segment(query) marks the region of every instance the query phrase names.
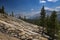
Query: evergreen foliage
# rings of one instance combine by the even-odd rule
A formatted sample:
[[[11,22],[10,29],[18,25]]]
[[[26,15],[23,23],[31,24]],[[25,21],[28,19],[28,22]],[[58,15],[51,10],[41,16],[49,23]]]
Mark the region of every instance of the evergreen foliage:
[[[12,17],[14,17],[14,14],[12,10]]]
[[[57,16],[56,11],[53,11],[50,17],[47,22],[47,32],[50,36],[51,38],[52,36],[52,40],[54,40],[56,38],[55,34],[56,35],[58,31],[57,22]]]
[[[2,13],[6,12],[4,10],[4,6],[2,6]]]
[[[4,8],[4,7],[3,5],[1,9],[0,7],[0,13],[4,13],[3,14],[5,13]]]
[[[42,31],[43,29],[42,33],[43,35],[45,24],[45,17],[46,13],[44,7],[44,5],[41,10],[40,16],[41,14],[40,19],[40,26],[44,27],[43,28]]]
[[[10,16],[14,17],[14,14],[12,10],[12,14],[11,12]]]

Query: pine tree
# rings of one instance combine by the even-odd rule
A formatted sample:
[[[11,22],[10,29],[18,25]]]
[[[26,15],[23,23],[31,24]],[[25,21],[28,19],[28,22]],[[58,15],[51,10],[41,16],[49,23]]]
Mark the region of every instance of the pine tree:
[[[12,10],[12,17],[14,17],[14,14]]]
[[[24,21],[26,21],[26,16],[24,16]]]
[[[43,28],[42,31],[43,29],[42,33],[43,35],[45,24],[45,17],[46,11],[45,13],[44,5],[41,10],[40,16],[41,14],[40,19],[40,26],[44,27]]]
[[[18,19],[21,19],[21,16],[19,16]]]
[[[52,40],[54,40],[55,36],[55,35],[57,32],[57,23],[56,25],[57,21],[57,16],[56,11],[53,11],[50,17],[50,19],[47,32],[52,38]]]
[[[46,20],[46,34],[49,29],[49,25],[50,27],[49,23],[50,25],[50,19],[49,15],[47,15]]]
[[[2,6],[2,13],[4,13],[4,6]]]
[[[49,26],[49,20],[50,20],[48,15],[47,14],[46,21],[46,25]]]
[[[11,12],[10,16],[14,17],[14,14],[12,10],[12,14]]]
[[[24,19],[20,16],[17,18],[22,20]]]

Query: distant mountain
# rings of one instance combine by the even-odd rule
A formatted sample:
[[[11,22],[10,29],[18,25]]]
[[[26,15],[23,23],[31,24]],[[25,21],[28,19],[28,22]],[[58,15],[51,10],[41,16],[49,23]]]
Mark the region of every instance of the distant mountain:
[[[30,19],[39,19],[40,17],[40,13],[34,15],[30,17],[28,18]],[[46,15],[51,15],[51,12],[53,11],[46,10]]]
[[[29,16],[28,19],[39,19],[40,17],[40,13],[38,13],[32,16]],[[46,15],[49,15],[50,16],[52,12],[53,11],[47,10],[46,11]],[[59,17],[60,19],[60,11],[57,11],[57,19],[60,20]],[[20,17],[24,18],[24,15],[18,14],[14,15],[18,18],[18,16],[22,16]]]
[[[39,19],[40,17],[40,13],[34,15],[30,17],[28,18],[30,19]],[[60,22],[60,11],[57,11],[57,18]],[[52,12],[53,11],[46,10],[46,15],[49,15],[50,16]]]

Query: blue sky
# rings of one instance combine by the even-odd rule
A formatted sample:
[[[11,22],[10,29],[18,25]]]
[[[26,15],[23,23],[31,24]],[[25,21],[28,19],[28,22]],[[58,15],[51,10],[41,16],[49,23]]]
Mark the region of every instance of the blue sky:
[[[0,0],[0,8],[3,4],[5,8],[5,10],[7,13],[11,13],[13,10],[14,14],[19,14],[28,16],[32,16],[40,12],[40,10],[44,4],[46,10],[48,10],[52,11],[53,10],[60,11],[60,0]]]

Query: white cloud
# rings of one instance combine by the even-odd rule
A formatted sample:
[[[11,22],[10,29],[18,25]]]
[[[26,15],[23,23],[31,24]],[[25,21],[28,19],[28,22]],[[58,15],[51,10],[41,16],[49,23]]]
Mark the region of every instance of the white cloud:
[[[57,2],[59,0],[48,0],[46,1],[53,2]]]
[[[60,6],[59,6],[57,7],[55,8],[59,8],[60,10]]]
[[[45,7],[45,10],[48,10],[53,11],[54,9],[53,8]]]
[[[58,11],[60,11],[60,6],[57,6],[55,9]]]
[[[57,2],[59,0],[39,0],[40,3],[46,3],[46,1],[51,2]]]
[[[45,10],[47,10],[54,11],[52,10],[59,11],[60,10],[60,6],[53,8],[45,7]]]
[[[33,9],[32,7],[31,11],[35,10]]]
[[[46,1],[44,0],[39,0],[41,4],[42,3],[46,3]]]

